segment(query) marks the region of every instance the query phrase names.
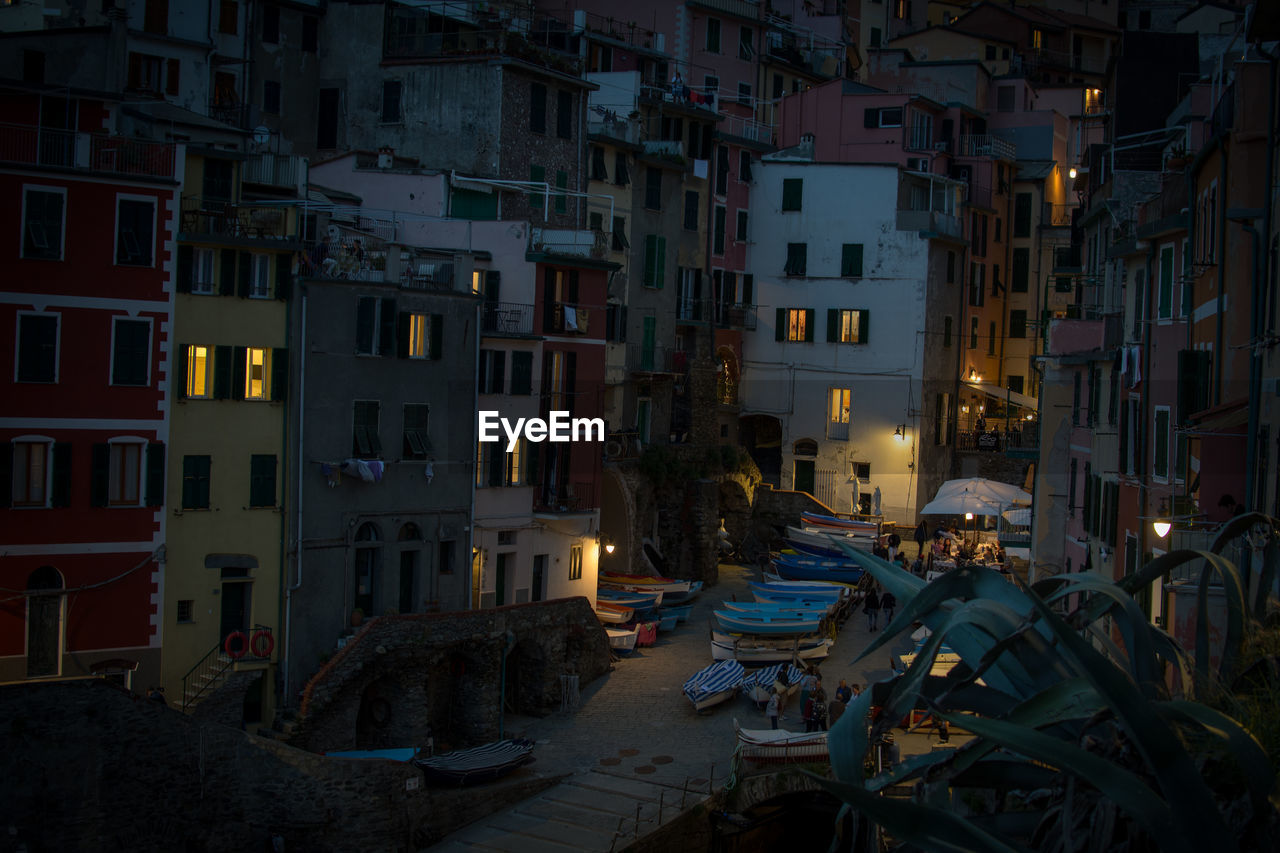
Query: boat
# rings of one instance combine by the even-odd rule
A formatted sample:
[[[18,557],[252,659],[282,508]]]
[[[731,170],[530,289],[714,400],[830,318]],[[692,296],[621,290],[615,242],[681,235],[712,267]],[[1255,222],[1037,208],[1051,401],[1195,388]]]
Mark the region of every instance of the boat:
[[[713,614],[724,629],[732,633],[740,633],[774,635],[795,635],[813,633],[819,630],[822,617],[817,615],[806,618],[794,618],[783,616],[774,616],[758,613],[754,614],[720,610],[714,610]]]
[[[358,759],[378,759],[409,762],[420,752],[415,748],[409,747],[407,748],[391,748],[367,750],[349,750],[325,752],[320,754],[333,758]]]
[[[661,612],[659,616],[658,628],[659,632],[665,632],[674,630],[679,620],[676,614]]]
[[[607,601],[598,600],[594,608],[600,623],[620,625],[632,620],[634,613],[634,608],[614,604]]]
[[[704,710],[731,698],[745,677],[744,666],[736,660],[719,660],[695,674],[684,683],[682,690],[698,712]]]
[[[664,606],[661,611],[663,616],[672,615],[677,617],[680,622],[684,622],[688,620],[693,607],[693,603],[686,603],[673,606]]]
[[[844,587],[828,583],[806,582],[813,585],[800,586],[798,582],[783,582],[757,583],[752,581],[749,586],[754,594],[765,594],[772,600],[796,599],[825,600],[833,603],[841,599],[844,594]]]
[[[793,566],[812,568],[833,568],[837,569],[862,568],[861,564],[856,561],[846,557],[840,558],[825,558],[814,555],[790,555],[780,554],[773,557],[771,562],[778,565]]]
[[[600,572],[598,581],[599,585],[634,592],[663,591],[663,592],[688,594],[694,582],[687,580],[678,580],[669,578],[634,575],[627,575],[604,572]],[[699,581],[699,590],[701,585]]]
[[[828,613],[831,605],[827,602],[809,603],[802,604],[793,601],[783,602],[768,601],[764,602],[756,602],[722,602],[725,609],[741,613],[756,613],[772,615],[788,614],[793,616],[807,618],[811,616],[825,617]]]
[[[795,733],[780,729],[742,729],[735,719],[735,728],[738,738],[736,754],[741,760],[755,764],[815,763],[829,761],[828,732]]]
[[[628,592],[600,587],[597,591],[597,600],[603,600],[615,605],[632,607],[638,610],[650,609],[661,605],[663,598],[662,591],[640,592]]]
[[[533,760],[531,754],[534,744],[532,740],[512,739],[492,743],[471,749],[450,752],[435,756],[416,757],[411,761],[422,770],[428,782],[463,785],[495,780],[516,768]]]
[[[611,649],[625,653],[633,651],[636,645],[638,633],[636,628],[627,629],[606,627],[605,630],[608,636]]]
[[[734,636],[713,632],[711,643],[713,660],[736,660],[746,665],[761,666],[778,663],[803,662],[817,663],[827,658],[834,641],[829,639],[811,638],[796,638],[793,645],[783,646],[766,638]]]
[[[839,558],[844,556],[844,552],[834,547],[825,547],[801,542],[789,539],[784,539],[787,549],[796,553],[824,558]]]
[[[804,674],[803,670],[793,664],[785,663],[778,663],[755,671],[746,677],[741,686],[742,692],[752,701],[762,704],[768,701],[770,696],[777,690],[789,694],[798,688],[800,680]]]
[[[880,525],[876,522],[860,521],[810,512],[801,512],[801,520],[803,524],[827,528],[832,528],[844,532],[852,532],[868,536],[877,536],[880,532]]]
[[[876,543],[875,539],[851,534],[841,535],[839,531],[799,528],[788,526],[786,530],[786,539],[788,543],[808,545],[829,550],[839,554],[843,553],[838,543],[870,553]]]
[[[665,591],[664,600],[670,603],[674,603],[689,602],[701,592],[704,585],[702,581],[690,581],[689,589],[685,591],[671,590]]]
[[[755,592],[756,603],[780,606],[781,609],[820,609],[829,610],[837,605],[838,601],[831,599],[809,598],[802,597],[798,598],[782,595],[776,595],[767,593]]]
[[[861,567],[839,568],[813,567],[775,563],[773,565],[774,572],[780,577],[787,580],[831,580],[851,584],[859,582],[865,572]]]

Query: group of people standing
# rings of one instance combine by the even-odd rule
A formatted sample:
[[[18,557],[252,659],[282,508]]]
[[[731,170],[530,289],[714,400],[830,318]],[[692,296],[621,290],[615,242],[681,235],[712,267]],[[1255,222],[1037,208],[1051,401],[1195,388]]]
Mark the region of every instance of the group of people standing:
[[[851,700],[861,692],[860,684],[849,685],[845,679],[841,679],[832,697],[828,697],[817,668],[811,664],[800,681],[800,706],[806,732],[825,731],[838,720]],[[776,684],[765,708],[765,714],[770,718],[772,730],[778,729],[778,723],[786,704],[785,686]]]
[[[867,615],[869,632],[878,630],[878,617],[881,611],[884,611],[886,628],[891,621],[897,602],[892,592],[886,591],[880,593],[877,586],[872,586],[868,591],[864,600],[864,610]]]

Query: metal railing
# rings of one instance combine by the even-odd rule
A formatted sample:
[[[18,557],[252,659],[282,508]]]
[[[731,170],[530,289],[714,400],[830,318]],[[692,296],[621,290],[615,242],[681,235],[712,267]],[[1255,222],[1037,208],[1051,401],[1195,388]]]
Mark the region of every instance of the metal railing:
[[[715,324],[723,328],[741,328],[751,330],[756,328],[757,309],[755,305],[740,303],[714,303]]]
[[[274,640],[271,627],[256,625],[250,633],[240,632],[244,637],[243,650],[238,657],[233,658],[226,650],[227,637],[220,640],[205,656],[182,676],[181,710],[186,712],[208,692],[212,692],[219,684],[224,674],[239,660],[254,662],[267,662],[271,654],[260,655],[257,646],[261,642],[259,638],[265,635],[269,646],[274,647]]]
[[[919,210],[897,210],[896,223],[897,230],[906,231],[931,232],[956,239],[961,239],[963,233],[961,221],[958,217],[937,211]]]
[[[173,178],[175,166],[175,152],[172,144],[98,134],[42,128],[36,126],[4,123],[0,125],[0,161],[33,165],[56,167],[135,176]]]
[[[192,196],[184,196],[181,201],[180,232],[191,235],[244,237],[263,239],[286,239],[289,235],[289,214],[285,208],[258,204],[238,204]]]
[[[1073,211],[1077,209],[1076,205],[1044,203],[1042,208],[1041,225],[1045,227],[1070,227],[1072,223]]]
[[[534,304],[486,301],[481,305],[481,332],[490,335],[529,335],[533,333],[534,321]]]
[[[749,118],[726,114],[716,129],[722,135],[729,135],[767,144],[772,143],[774,132],[773,125]]]
[[[244,130],[249,128],[250,104],[232,103],[230,104],[210,104],[209,109],[209,116],[214,119]]]
[[[1016,159],[1016,147],[1013,143],[991,134],[960,135],[956,155],[963,157],[996,157],[1004,159]]]
[[[599,507],[596,486],[594,481],[575,481],[561,484],[545,484],[534,493],[534,511],[544,513],[559,513],[591,511]]]
[[[688,297],[682,297],[677,300],[677,321],[688,322],[702,322],[708,319],[710,312],[709,300],[704,298]]]
[[[299,155],[256,154],[248,156],[244,163],[242,175],[244,181],[283,187],[296,187],[306,182],[307,178],[308,158]]]
[[[957,449],[963,451],[1002,451],[1011,449],[1032,450],[1039,447],[1039,430],[1034,424],[1024,428],[1004,430],[993,429],[984,431],[970,430],[957,431]]]

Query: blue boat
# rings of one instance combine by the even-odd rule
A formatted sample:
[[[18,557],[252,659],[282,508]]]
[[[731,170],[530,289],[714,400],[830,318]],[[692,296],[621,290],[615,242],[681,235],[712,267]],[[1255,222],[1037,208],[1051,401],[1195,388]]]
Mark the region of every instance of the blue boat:
[[[783,554],[773,558],[772,563],[809,568],[860,568],[860,564],[855,560],[847,557],[837,558],[824,558],[811,555],[787,555]]]
[[[816,615],[809,618],[795,618],[717,610],[712,612],[725,631],[739,633],[777,635],[792,635],[813,633],[819,630],[822,617]]]
[[[839,551],[834,548],[828,548],[801,542],[791,539],[786,539],[785,541],[789,548],[794,549],[796,552],[824,558],[838,558],[844,556],[843,552]]]
[[[673,606],[668,606],[664,605],[661,610],[662,616],[676,616],[680,622],[684,622],[688,620],[693,607],[693,603],[686,603]]]
[[[844,583],[856,583],[861,580],[864,571],[861,567],[839,568],[817,568],[774,563],[775,573],[787,580],[813,580],[834,581]]]
[[[745,677],[745,670],[741,663],[736,660],[721,660],[706,667],[691,677],[683,686],[682,690],[694,706],[695,710],[701,711],[732,697]]]
[[[678,615],[665,612],[659,612],[658,629],[659,632],[666,632],[674,629],[678,622]]]
[[[781,601],[723,602],[723,607],[728,610],[746,613],[759,613],[771,615],[781,613],[802,613],[806,615],[815,614],[826,616],[832,604],[826,601],[788,600],[790,601]]]
[[[747,676],[742,683],[741,690],[752,701],[762,704],[768,701],[769,697],[774,691],[775,685],[779,683],[785,687],[785,692],[789,693],[797,689],[804,674],[803,670],[793,664],[785,663],[778,663],[755,671]]]
[[[791,584],[785,582],[764,584],[752,582],[750,587],[754,593],[763,593],[768,595],[770,600],[791,599],[829,600],[833,602],[839,600],[843,593],[843,588],[836,585],[820,585],[809,583],[801,584],[797,583]]]

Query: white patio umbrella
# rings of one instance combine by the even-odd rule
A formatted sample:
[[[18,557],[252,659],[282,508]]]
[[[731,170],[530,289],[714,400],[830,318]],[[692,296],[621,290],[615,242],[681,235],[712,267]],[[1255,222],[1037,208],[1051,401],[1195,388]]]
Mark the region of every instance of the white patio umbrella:
[[[921,515],[939,515],[962,516],[968,514],[988,516],[998,516],[1002,510],[1002,505],[986,497],[966,492],[958,492],[950,494],[940,494],[919,510]]]
[[[976,495],[997,504],[1007,505],[1031,505],[1033,495],[1018,487],[1010,484],[978,477],[947,480],[939,488],[935,496],[935,500],[944,496],[960,493]]]

